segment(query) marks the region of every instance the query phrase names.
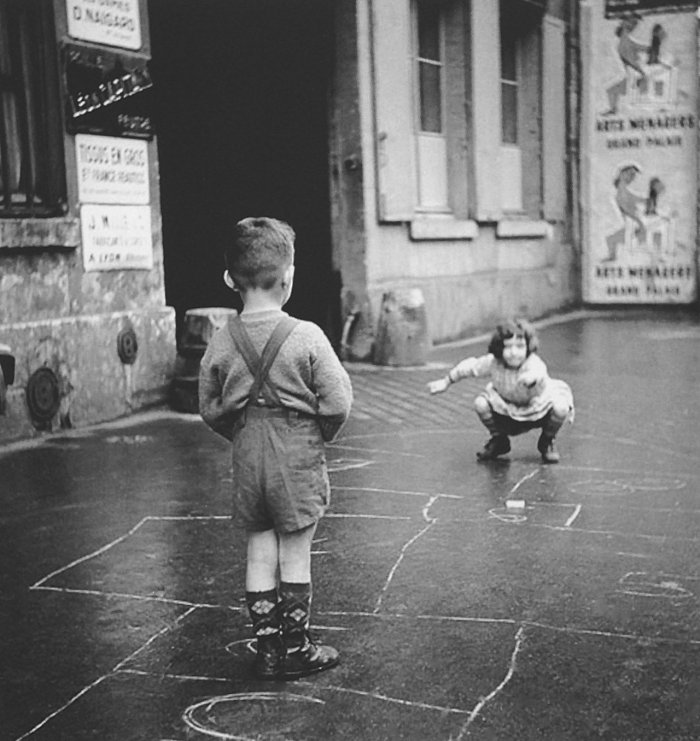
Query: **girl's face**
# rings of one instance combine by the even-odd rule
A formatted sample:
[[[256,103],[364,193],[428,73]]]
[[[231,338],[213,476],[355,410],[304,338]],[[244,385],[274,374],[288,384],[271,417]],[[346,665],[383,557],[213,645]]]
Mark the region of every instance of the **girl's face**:
[[[527,356],[527,342],[524,336],[514,336],[504,340],[503,345],[503,361],[508,367],[515,368],[519,368],[525,360]]]

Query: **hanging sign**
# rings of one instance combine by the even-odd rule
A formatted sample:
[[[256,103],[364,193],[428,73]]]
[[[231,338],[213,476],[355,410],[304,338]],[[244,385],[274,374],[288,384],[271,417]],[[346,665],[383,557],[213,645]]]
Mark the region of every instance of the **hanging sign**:
[[[147,142],[140,140],[78,134],[75,139],[79,200],[83,203],[147,204],[150,200],[148,146]]]
[[[89,133],[146,138],[152,138],[154,132],[152,122],[152,82],[147,59],[139,55],[112,52],[68,44],[63,49],[66,82],[68,95],[66,107],[67,128],[70,134]]]
[[[140,13],[138,0],[66,0],[66,6],[68,25],[68,34],[76,39],[134,50],[140,49],[142,44],[140,21]]]
[[[605,19],[603,0],[592,1],[584,28],[582,149],[583,173],[582,202],[584,245],[584,300],[593,303],[691,303],[696,295],[697,103],[696,25],[694,14],[630,15],[617,20]]]
[[[83,263],[85,271],[95,271],[137,269],[150,270],[153,266],[153,254],[151,220],[151,211],[149,206],[132,206],[89,204],[81,206],[80,212],[82,235]]]

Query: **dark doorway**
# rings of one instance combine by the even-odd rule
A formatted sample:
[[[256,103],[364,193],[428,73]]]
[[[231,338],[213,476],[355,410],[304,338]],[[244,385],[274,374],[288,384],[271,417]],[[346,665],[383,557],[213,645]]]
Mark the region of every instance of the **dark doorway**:
[[[328,169],[328,98],[332,59],[332,3],[327,0],[149,0],[152,70],[155,86],[155,119],[160,165],[166,299],[177,311],[179,327],[186,309],[207,306],[236,306],[236,296],[223,286],[223,248],[236,221],[246,216],[273,216],[290,222],[297,234],[295,291],[286,309],[296,316],[317,322],[333,339],[336,332],[332,319],[338,298],[332,277]]]

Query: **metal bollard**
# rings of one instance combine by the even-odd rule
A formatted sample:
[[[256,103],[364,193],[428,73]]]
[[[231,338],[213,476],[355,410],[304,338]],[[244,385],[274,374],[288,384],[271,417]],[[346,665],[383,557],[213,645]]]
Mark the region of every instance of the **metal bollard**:
[[[379,365],[408,366],[425,364],[428,352],[428,337],[425,305],[423,295],[419,288],[393,290],[385,293],[383,297],[374,351],[374,362]]]
[[[186,312],[176,360],[170,395],[171,405],[175,410],[188,413],[198,413],[198,378],[200,361],[214,332],[228,321],[229,317],[237,314],[236,310],[222,307],[193,308]]]

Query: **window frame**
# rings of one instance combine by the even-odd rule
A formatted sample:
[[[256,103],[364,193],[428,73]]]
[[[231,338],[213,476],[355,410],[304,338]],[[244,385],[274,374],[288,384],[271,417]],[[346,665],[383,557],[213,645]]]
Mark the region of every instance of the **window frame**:
[[[416,211],[420,213],[449,213],[448,145],[446,127],[446,92],[445,11],[444,4],[438,0],[413,0],[411,4],[412,12],[412,52],[414,111],[414,135],[416,170]],[[437,69],[439,73],[439,111],[440,130],[436,131],[423,129],[423,117],[424,105],[421,70],[426,64]],[[432,4],[437,11],[438,31],[438,60],[420,56],[420,4]]]
[[[58,48],[51,0],[0,0],[0,16],[3,20],[4,31],[0,38],[0,218],[43,218],[63,215],[66,211],[66,179],[63,134],[63,117],[60,102],[60,89],[58,69]],[[15,161],[10,161],[15,152]]]
[[[413,150],[415,189],[414,213],[416,218],[439,220],[440,224],[452,235],[455,223],[470,219],[470,204],[468,200],[472,178],[471,145],[471,121],[468,104],[470,57],[469,14],[464,0],[413,0],[410,4],[411,29],[410,52],[412,74]],[[441,131],[422,131],[419,64],[425,59],[420,55],[418,22],[420,2],[431,3],[438,15],[439,27],[440,59]],[[465,230],[460,226],[457,232],[461,233]],[[422,228],[415,233],[424,233]]]
[[[508,6],[501,0],[499,4],[499,87],[501,117],[500,154],[501,205],[503,213],[537,219],[541,218],[543,213],[543,84],[544,78],[542,62],[543,54],[543,32],[544,14],[521,3]],[[515,31],[512,37],[514,46],[516,79],[515,142],[505,141],[505,103],[503,93],[504,84],[512,84],[503,75],[503,71],[500,67],[503,59],[504,19],[505,12],[524,14],[523,7],[528,11],[528,16],[507,21],[512,24],[508,30]],[[534,75],[527,77],[527,70],[534,71]]]

